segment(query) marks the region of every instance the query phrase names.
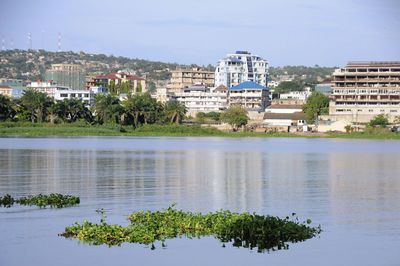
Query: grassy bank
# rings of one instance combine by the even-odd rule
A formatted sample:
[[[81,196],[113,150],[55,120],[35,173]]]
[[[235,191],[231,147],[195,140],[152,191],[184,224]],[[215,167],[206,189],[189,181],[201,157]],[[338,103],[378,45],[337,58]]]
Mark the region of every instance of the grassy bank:
[[[366,139],[400,139],[400,132],[380,131],[376,130],[372,132],[354,132],[349,134],[341,133],[331,133],[324,136],[314,134],[302,135],[298,135],[291,133],[286,133],[272,132],[266,133],[244,132],[224,132],[211,127],[201,127],[197,125],[159,125],[155,124],[149,125],[145,125],[136,129],[130,126],[112,125],[91,125],[79,123],[67,124],[33,123],[27,122],[4,122],[0,124],[0,135],[20,135],[33,136],[56,135],[81,136],[174,136],[227,137],[295,137],[318,138],[343,138]]]

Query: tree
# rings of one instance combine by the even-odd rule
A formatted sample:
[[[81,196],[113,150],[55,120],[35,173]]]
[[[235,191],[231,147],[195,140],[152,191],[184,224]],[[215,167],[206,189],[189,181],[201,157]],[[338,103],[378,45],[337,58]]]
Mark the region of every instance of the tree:
[[[388,124],[388,120],[385,116],[384,114],[380,114],[376,116],[369,122],[369,125],[373,127],[375,126],[379,126],[383,128]]]
[[[109,84],[108,83],[108,87],[110,94],[115,95],[117,94],[117,87],[114,80],[111,80]]]
[[[217,112],[213,112],[215,111],[207,113],[205,115],[206,118],[210,118],[214,120],[215,121],[219,121],[220,119],[221,113]]]
[[[239,106],[234,106],[229,108],[221,114],[220,119],[224,122],[228,123],[232,126],[234,130],[236,130],[240,127],[246,125],[249,119],[247,115],[247,111],[243,109]]]
[[[79,119],[83,119],[89,122],[93,121],[92,120],[92,115],[90,111],[84,104],[80,98],[71,98],[69,99],[65,99],[61,101],[57,101],[55,109],[57,116],[65,122],[75,122]]]
[[[318,115],[325,114],[329,114],[329,97],[325,95],[322,93],[314,91],[307,99],[307,103],[303,105],[302,109],[306,116],[307,123],[312,124],[313,124]]]
[[[130,93],[131,85],[130,86],[130,81],[125,81],[127,82],[122,82],[121,87],[121,93],[128,94]]]
[[[11,118],[15,115],[15,111],[13,107],[13,105],[11,100],[12,99],[7,96],[0,94],[0,120],[6,120],[7,118]]]
[[[197,114],[196,112],[195,121],[198,123],[203,124],[205,122],[205,118],[206,116],[204,112],[198,112]]]
[[[33,122],[42,122],[44,121],[46,116],[47,116],[47,109],[53,102],[51,98],[47,96],[47,94],[40,92],[38,92],[32,89],[27,89],[24,93],[20,101],[22,108],[26,110],[30,120]]]
[[[142,95],[136,94],[132,95],[128,95],[127,99],[123,103],[124,108],[124,112],[127,116],[127,123],[132,122],[132,125],[136,128],[141,124],[154,123],[160,120],[163,112],[163,108],[162,104],[156,101],[156,99],[152,98],[150,94],[147,92]]]
[[[102,124],[105,123],[119,123],[121,119],[121,116],[123,112],[123,108],[118,98],[109,94],[105,95],[106,94],[98,94],[95,98],[93,107],[92,107],[98,123]]]
[[[138,84],[136,88],[136,92],[142,92],[142,88],[141,84]]]
[[[166,103],[165,108],[166,115],[169,120],[171,124],[174,123],[180,123],[184,117],[187,111],[185,105],[182,103],[174,101],[172,101]]]
[[[282,81],[275,89],[275,91],[279,93],[283,93],[293,91],[298,91],[302,89],[302,85],[297,82],[293,81]]]

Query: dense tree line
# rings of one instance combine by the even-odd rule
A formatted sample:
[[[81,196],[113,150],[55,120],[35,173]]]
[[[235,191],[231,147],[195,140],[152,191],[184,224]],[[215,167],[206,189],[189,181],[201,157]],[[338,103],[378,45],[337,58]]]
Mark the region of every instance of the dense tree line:
[[[269,68],[269,72],[270,76],[289,75],[302,76],[304,75],[312,79],[316,79],[319,77],[323,77],[332,75],[332,74],[337,67],[321,67],[317,65],[313,66],[315,67],[299,66],[291,66],[275,67],[271,67]]]
[[[130,125],[136,128],[143,124],[166,123],[181,123],[186,113],[186,108],[182,103],[176,102],[168,102],[164,104],[151,97],[149,93],[128,95],[126,99],[121,102],[118,98],[110,94],[100,94],[95,97],[93,104],[90,108],[84,104],[80,98],[73,98],[55,101],[44,93],[38,92],[34,90],[28,89],[19,100],[11,100],[8,96],[0,95],[0,120],[5,121],[28,121],[36,123],[46,122],[55,123],[73,123],[79,121],[83,121],[88,124],[111,124]]]

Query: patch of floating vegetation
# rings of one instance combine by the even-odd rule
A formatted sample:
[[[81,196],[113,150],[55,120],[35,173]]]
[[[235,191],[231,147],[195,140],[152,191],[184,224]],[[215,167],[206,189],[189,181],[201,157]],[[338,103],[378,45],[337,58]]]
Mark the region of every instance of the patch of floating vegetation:
[[[293,213],[291,221],[289,217],[283,219],[276,217],[245,213],[241,214],[224,210],[219,211],[203,215],[200,213],[184,212],[180,210],[173,209],[174,203],[170,208],[154,212],[146,211],[135,212],[127,217],[132,224],[126,227],[118,225],[110,225],[105,222],[105,216],[104,211],[100,210],[103,216],[99,224],[89,222],[85,220],[80,225],[77,221],[74,226],[64,228],[65,232],[59,235],[68,238],[76,238],[82,242],[94,245],[100,245],[105,244],[110,246],[119,245],[125,242],[151,245],[151,249],[155,249],[154,245],[155,241],[162,241],[162,247],[165,247],[165,240],[178,237],[185,236],[191,238],[212,235],[224,243],[233,242],[233,246],[238,247],[243,247],[251,249],[256,248],[258,252],[263,252],[273,250],[288,249],[288,241],[293,243],[312,238],[321,232],[320,226],[316,227],[310,227],[311,220],[300,223]]]
[[[35,196],[21,197],[23,198],[15,199],[10,195],[8,194],[3,197],[0,197],[0,206],[3,206],[9,208],[15,203],[22,205],[35,205],[42,208],[49,207],[61,208],[76,205],[80,203],[79,197],[68,195],[64,195],[56,193],[51,193],[53,194],[47,195],[40,194]]]

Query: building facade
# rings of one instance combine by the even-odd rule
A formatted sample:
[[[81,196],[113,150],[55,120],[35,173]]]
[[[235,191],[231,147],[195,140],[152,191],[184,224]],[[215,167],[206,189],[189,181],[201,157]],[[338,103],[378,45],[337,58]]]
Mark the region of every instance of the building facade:
[[[51,69],[46,71],[45,76],[45,80],[51,81],[56,83],[61,86],[69,88],[73,90],[85,90],[85,72],[80,65],[72,64],[52,64]]]
[[[6,96],[10,98],[12,97],[12,88],[8,86],[0,85],[0,94]]]
[[[145,92],[147,91],[146,84],[146,79],[120,72],[113,72],[105,75],[95,76],[86,76],[86,89],[95,86],[100,86],[108,89],[109,93],[115,92],[119,94],[120,93],[126,93]],[[123,83],[129,84],[128,91],[123,91]]]
[[[306,101],[307,99],[311,94],[311,92],[309,91],[290,91],[292,92],[284,93],[280,94],[279,97],[281,99],[293,99],[297,100]]]
[[[216,68],[215,73],[215,86],[223,85],[230,88],[239,84],[243,82],[250,81],[257,83],[264,87],[267,87],[268,81],[268,62],[260,57],[256,55],[250,53],[246,51],[238,51],[234,54],[228,54],[226,58],[220,60],[219,64]]]
[[[183,89],[183,92],[176,92],[172,94],[172,99],[179,102],[183,103],[186,107],[189,115],[194,115],[199,112],[205,112],[203,113],[214,112],[219,112],[227,109],[228,105],[228,96],[226,87],[219,87],[213,90],[203,86],[196,85],[191,87]]]
[[[70,90],[69,87],[63,86],[50,82],[51,81],[47,82],[38,81],[36,82],[31,82],[27,87],[27,89],[32,89],[36,91],[41,92],[46,94],[50,97],[55,98],[57,90],[58,91],[66,91]]]
[[[330,97],[329,115],[332,121],[343,119],[354,122],[368,122],[379,114],[385,114],[391,123],[396,116],[400,116],[400,62],[350,62],[344,67],[336,70],[333,74],[333,80],[332,93]]]
[[[24,84],[23,80],[14,79],[2,78],[0,80],[0,86],[7,86],[11,88],[12,89],[10,98],[11,97],[15,99],[18,98],[20,98],[23,94],[23,93],[26,88],[24,85]]]
[[[54,100],[60,100],[77,98],[83,100],[81,101],[87,105],[88,105],[92,103],[95,94],[89,91],[85,90],[56,90],[55,93]]]
[[[172,76],[171,77],[171,84],[168,86],[171,92],[183,92],[180,90],[186,87],[190,87],[196,84],[202,84],[208,87],[214,87],[215,73],[211,71],[205,71],[198,68],[192,68],[190,69],[179,69],[171,71]]]
[[[240,106],[244,109],[249,110],[264,111],[266,107],[270,104],[269,93],[269,89],[260,85],[260,84],[251,81],[247,81],[228,89],[228,102],[229,106]]]

